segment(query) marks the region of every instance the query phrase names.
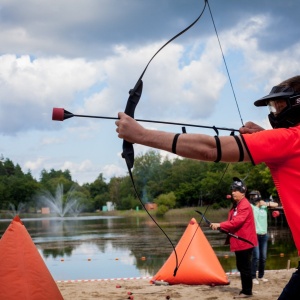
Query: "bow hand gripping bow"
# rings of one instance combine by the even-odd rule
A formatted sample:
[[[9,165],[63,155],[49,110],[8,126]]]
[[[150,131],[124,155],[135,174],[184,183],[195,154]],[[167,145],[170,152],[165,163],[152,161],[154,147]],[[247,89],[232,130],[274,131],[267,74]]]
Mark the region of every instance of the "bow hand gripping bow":
[[[135,109],[137,105],[142,94],[143,84],[142,79],[139,79],[136,84],[134,88],[129,91],[129,97],[127,102],[126,107],[124,112],[131,117],[134,118],[134,115]],[[132,169],[134,164],[134,151],[133,144],[125,140],[123,140],[123,148],[122,157],[125,159],[128,169]]]

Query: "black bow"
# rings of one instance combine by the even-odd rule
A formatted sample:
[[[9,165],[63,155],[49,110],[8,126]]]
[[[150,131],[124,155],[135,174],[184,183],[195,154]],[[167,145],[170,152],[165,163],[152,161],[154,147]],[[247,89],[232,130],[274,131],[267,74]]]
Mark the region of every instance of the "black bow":
[[[168,41],[160,48],[158,50],[152,57],[149,61],[137,82],[134,87],[134,88],[129,91],[129,97],[127,102],[126,107],[124,112],[131,117],[134,118],[135,109],[139,101],[142,94],[143,84],[142,78],[146,71],[149,65],[153,59],[163,48],[189,29],[200,19],[205,10],[207,4],[207,0],[204,0],[205,3],[201,13],[194,22],[173,37]],[[139,196],[134,182],[131,170],[134,164],[134,151],[133,144],[123,139],[123,149],[122,156],[125,160],[132,183],[137,197],[141,203],[143,207],[147,213],[154,222],[160,229],[168,239],[174,251],[176,259],[176,266],[174,270],[174,275],[175,277],[178,269],[178,258],[177,253],[175,247],[169,237],[153,218],[146,208]]]
[[[218,228],[218,231],[222,233],[224,233],[231,237],[238,239],[247,243],[253,246],[254,248],[254,244],[250,241],[244,238],[231,233],[224,230],[220,228]],[[195,211],[201,215],[203,220],[210,226],[211,224],[211,222],[206,218],[204,214],[199,211]]]

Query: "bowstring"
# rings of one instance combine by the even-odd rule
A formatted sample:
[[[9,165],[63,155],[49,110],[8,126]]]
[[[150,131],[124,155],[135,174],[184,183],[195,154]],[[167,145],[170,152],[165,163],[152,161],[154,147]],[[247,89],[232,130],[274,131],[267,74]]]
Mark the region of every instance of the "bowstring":
[[[236,95],[231,78],[227,64],[223,50],[219,37],[218,33],[214,20],[213,16],[208,0],[204,0],[208,3],[207,4],[210,14],[211,18],[214,28],[215,32],[218,42],[219,46],[222,56],[223,60],[226,70],[227,74],[230,84],[231,88],[234,98],[235,102],[242,125],[243,127],[244,125],[241,113],[237,99]]]
[[[208,0],[205,0],[207,4],[215,32],[218,42],[219,46],[222,56],[225,67],[230,84],[233,95],[240,119],[242,126],[244,126],[244,125],[236,95],[231,78],[229,70],[223,50],[219,36],[214,20],[214,18]],[[220,179],[218,183],[218,187],[220,185],[227,171],[230,164],[231,163],[227,163],[223,173],[220,178]],[[205,215],[207,211],[211,204],[209,204],[205,210],[204,215]],[[217,191],[215,188],[214,191],[212,199],[213,199]],[[203,219],[204,218],[201,218],[200,225]],[[234,134],[234,132],[231,133]]]

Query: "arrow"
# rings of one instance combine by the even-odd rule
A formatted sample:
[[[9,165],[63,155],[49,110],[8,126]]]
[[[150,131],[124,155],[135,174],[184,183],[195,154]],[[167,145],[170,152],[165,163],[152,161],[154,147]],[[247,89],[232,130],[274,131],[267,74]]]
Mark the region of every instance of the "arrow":
[[[74,114],[68,111],[63,108],[53,108],[52,119],[52,120],[57,121],[63,121],[70,118],[75,117],[94,118],[103,119],[114,120],[118,120],[118,117],[98,116],[90,115]],[[164,121],[151,120],[141,119],[135,119],[136,121],[141,122],[151,123],[164,124],[180,126],[194,127],[212,129],[217,130],[221,130],[235,132],[239,132],[239,130],[237,129],[222,127],[200,125],[185,123],[172,122]]]

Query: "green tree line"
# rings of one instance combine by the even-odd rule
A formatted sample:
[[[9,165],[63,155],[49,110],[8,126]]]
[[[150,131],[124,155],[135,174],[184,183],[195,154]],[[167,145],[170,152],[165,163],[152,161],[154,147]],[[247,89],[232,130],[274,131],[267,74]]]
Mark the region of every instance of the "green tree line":
[[[268,168],[263,164],[254,166],[250,163],[212,163],[180,158],[172,159],[164,158],[156,151],[151,150],[144,154],[136,157],[133,172],[133,177],[140,197],[144,203],[155,202],[161,207],[165,206],[164,210],[174,207],[178,208],[190,206],[197,206],[211,204],[214,208],[230,206],[230,202],[225,196],[230,193],[230,185],[234,176],[244,179],[249,191],[253,189],[260,190],[263,198],[278,197]],[[9,159],[1,158],[0,163],[0,210],[8,209],[11,204],[18,208],[20,203],[24,204],[27,210],[36,211],[41,205],[38,200],[38,194],[45,189],[54,194],[59,183],[63,185],[65,194],[75,185],[75,196],[79,199],[85,212],[93,212],[102,208],[109,201],[113,202],[119,210],[135,209],[142,206],[136,197],[129,176],[114,177],[107,181],[101,172],[94,182],[81,185],[73,181],[69,170],[64,171],[51,169],[50,171],[42,170],[39,180],[34,179],[30,171],[24,173],[19,165],[14,163]]]

